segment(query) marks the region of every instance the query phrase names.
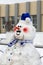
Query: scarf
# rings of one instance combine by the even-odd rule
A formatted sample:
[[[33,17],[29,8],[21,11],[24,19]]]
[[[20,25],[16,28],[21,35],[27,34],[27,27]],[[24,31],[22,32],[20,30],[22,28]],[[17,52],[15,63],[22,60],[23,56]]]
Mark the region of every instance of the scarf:
[[[9,47],[13,46],[15,44],[19,41],[20,45],[25,45],[27,43],[32,43],[32,40],[22,40],[16,39],[14,40],[9,43],[8,44]]]

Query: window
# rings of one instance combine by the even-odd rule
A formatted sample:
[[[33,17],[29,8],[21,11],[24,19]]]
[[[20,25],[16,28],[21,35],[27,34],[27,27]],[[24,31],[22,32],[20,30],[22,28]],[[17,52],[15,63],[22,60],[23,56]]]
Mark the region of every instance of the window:
[[[5,29],[5,25],[6,21],[5,22],[5,17],[1,17],[2,21],[2,28]]]
[[[11,16],[11,19],[13,25],[14,23],[14,16]]]
[[[5,24],[5,17],[2,17],[2,24]]]
[[[31,18],[32,18],[33,26],[35,26],[36,29],[37,27],[37,16],[36,15],[32,15]]]
[[[15,19],[14,16],[11,16],[10,19],[12,27],[13,28],[15,23]]]
[[[21,18],[20,17],[19,15],[17,18],[17,24]]]

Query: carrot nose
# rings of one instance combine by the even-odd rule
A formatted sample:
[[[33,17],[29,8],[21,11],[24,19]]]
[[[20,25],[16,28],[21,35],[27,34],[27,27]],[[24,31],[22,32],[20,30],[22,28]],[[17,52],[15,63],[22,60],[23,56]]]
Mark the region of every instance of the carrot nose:
[[[14,31],[19,30],[21,29],[18,27],[14,27]]]

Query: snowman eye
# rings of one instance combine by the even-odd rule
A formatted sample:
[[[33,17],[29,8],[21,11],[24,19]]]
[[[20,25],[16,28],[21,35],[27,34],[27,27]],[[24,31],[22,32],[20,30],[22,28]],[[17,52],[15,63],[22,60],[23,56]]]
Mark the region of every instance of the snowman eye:
[[[24,30],[23,31],[27,33],[28,32],[28,28],[26,27],[22,29]]]
[[[18,24],[18,28],[19,27],[21,28],[21,24],[20,26]]]

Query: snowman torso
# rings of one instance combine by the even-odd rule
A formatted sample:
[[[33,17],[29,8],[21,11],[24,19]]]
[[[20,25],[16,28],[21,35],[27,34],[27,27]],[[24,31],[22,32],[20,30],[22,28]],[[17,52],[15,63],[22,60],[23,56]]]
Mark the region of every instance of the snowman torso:
[[[5,64],[7,65],[11,65],[9,64],[13,65],[41,65],[40,56],[36,50],[33,46],[32,44],[28,43],[24,45],[20,45],[19,41],[18,43],[14,45],[10,48],[11,47],[7,47],[6,51],[4,55],[6,57],[6,61]],[[6,64],[7,62],[8,64]]]

